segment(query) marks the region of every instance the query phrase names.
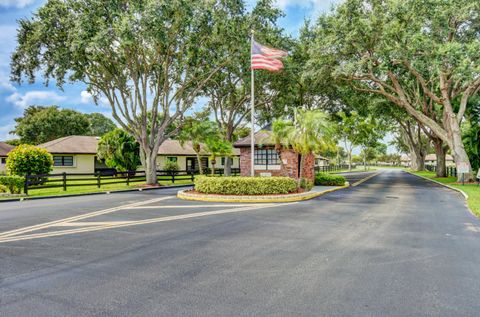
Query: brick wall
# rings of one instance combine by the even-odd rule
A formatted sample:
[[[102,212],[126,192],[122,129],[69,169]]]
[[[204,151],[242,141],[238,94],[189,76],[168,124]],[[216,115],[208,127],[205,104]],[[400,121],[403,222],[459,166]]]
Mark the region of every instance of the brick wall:
[[[294,178],[298,178],[299,164],[299,155],[292,150],[282,150],[280,157],[282,161],[282,165],[280,170],[256,170],[254,175],[258,176],[262,173],[269,173],[273,176],[285,176]],[[251,153],[250,148],[240,148],[240,160],[241,176],[250,176],[251,160]],[[314,167],[315,159],[314,154],[306,158],[305,163],[304,169],[306,177],[313,180],[314,176]]]
[[[305,178],[310,180],[313,181],[314,179],[315,174],[314,170],[315,162],[315,156],[314,154],[310,154],[305,157],[304,161],[303,174]]]

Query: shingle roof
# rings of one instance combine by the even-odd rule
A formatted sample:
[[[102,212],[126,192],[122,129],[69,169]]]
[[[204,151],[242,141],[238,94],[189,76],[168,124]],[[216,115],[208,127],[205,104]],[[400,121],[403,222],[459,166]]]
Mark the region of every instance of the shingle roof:
[[[50,141],[46,143],[39,145],[39,147],[45,148],[48,152],[56,154],[96,154],[98,145],[100,138],[93,136],[69,136]],[[166,155],[195,155],[195,151],[193,150],[191,142],[187,142],[182,146],[178,140],[167,140],[162,143],[157,154]],[[234,155],[240,155],[240,154],[238,149],[234,149]],[[202,148],[202,155],[208,155]]]
[[[254,134],[255,142],[256,145],[275,145],[275,144],[272,131],[264,130],[260,130]],[[249,147],[250,145],[250,136],[241,139],[236,142],[235,142],[234,146],[237,147]]]
[[[97,148],[100,137],[91,136],[68,136],[57,139],[38,145],[40,147],[45,149],[49,152],[55,154],[97,154]]]
[[[425,160],[428,161],[436,161],[436,154],[428,154],[427,156],[426,154]],[[449,154],[446,154],[446,161],[453,161],[453,157]]]
[[[0,156],[7,156],[10,151],[15,147],[11,145],[4,142],[0,142]]]

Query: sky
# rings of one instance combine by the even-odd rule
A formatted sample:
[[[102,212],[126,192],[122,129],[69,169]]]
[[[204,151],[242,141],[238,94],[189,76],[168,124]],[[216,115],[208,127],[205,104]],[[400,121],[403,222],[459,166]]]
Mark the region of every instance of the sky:
[[[0,141],[15,138],[9,133],[14,127],[15,123],[14,118],[21,116],[24,109],[30,105],[57,105],[63,108],[67,108],[87,113],[94,112],[99,112],[111,117],[109,105],[102,103],[95,105],[85,89],[85,85],[78,83],[64,85],[63,91],[52,85],[45,87],[42,78],[38,78],[34,84],[23,83],[19,85],[9,81],[10,65],[10,57],[16,46],[16,31],[18,19],[30,17],[46,0],[0,0]],[[305,18],[314,18],[322,12],[328,11],[338,0],[276,0],[276,5],[285,12],[285,16],[279,22],[280,26],[284,28],[286,33],[291,35],[296,36]],[[256,0],[246,0],[250,8]]]

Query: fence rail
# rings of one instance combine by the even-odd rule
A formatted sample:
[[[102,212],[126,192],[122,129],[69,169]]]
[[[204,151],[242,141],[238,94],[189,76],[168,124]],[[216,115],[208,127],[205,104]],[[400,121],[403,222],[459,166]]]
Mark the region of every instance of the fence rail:
[[[24,193],[28,195],[29,190],[53,188],[62,188],[65,192],[68,187],[91,186],[95,186],[99,188],[103,186],[114,184],[125,184],[129,187],[130,183],[146,182],[146,175],[145,171],[135,171],[121,172],[111,171],[107,173],[99,171],[94,173],[63,173],[51,174],[29,175],[25,175]],[[198,170],[189,170],[169,171],[159,170],[156,172],[158,181],[165,181],[174,183],[177,181],[188,180],[193,182],[196,176],[200,174]],[[236,176],[240,174],[240,169],[232,168],[231,175]],[[224,169],[215,169],[214,174],[224,176]],[[211,174],[211,169],[206,169],[204,174]]]
[[[348,165],[344,164],[346,165],[341,164],[343,165],[337,165],[319,166],[315,166],[315,172],[334,172],[348,169]],[[351,167],[354,168],[354,166]]]
[[[457,177],[457,171],[456,167],[452,166],[447,166],[446,169],[446,176],[448,177],[452,176],[453,177]],[[425,169],[428,171],[432,172],[436,172],[436,165],[425,165]]]

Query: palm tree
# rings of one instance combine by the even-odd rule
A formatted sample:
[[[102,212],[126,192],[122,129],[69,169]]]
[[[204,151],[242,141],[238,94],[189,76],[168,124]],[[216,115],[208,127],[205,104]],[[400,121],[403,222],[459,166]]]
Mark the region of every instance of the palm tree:
[[[231,143],[220,138],[209,138],[211,139],[207,139],[205,144],[206,146],[206,151],[211,154],[210,155],[210,159],[212,164],[212,168],[211,175],[214,176],[215,172],[215,170],[216,158],[220,156],[228,158],[231,157],[233,152]]]
[[[294,123],[290,121],[275,121],[273,132],[275,142],[281,146],[287,147],[291,147],[296,153],[300,154],[300,173],[299,184],[304,177],[304,171],[305,157],[310,154],[317,154],[329,148],[336,147],[331,137],[331,124],[326,113],[318,110],[309,110],[299,109],[296,115],[296,119]]]

